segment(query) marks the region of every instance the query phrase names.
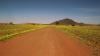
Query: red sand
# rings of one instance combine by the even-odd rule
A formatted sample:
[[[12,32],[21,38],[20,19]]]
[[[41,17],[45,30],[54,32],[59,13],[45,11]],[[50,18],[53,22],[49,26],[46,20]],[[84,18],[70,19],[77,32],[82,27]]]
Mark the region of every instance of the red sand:
[[[90,49],[84,44],[81,44],[78,40],[70,38],[71,37],[66,34],[54,28],[47,27],[49,28],[45,28],[38,30],[28,33],[22,34],[24,35],[17,36],[7,41],[2,42],[1,40],[0,45],[0,56],[92,56],[91,53]]]

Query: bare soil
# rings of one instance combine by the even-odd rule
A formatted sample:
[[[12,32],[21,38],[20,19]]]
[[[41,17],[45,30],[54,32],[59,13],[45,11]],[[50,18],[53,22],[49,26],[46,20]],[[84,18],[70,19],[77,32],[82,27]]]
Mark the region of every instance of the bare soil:
[[[73,38],[72,38],[68,35],[63,32],[56,29],[57,28],[47,27],[49,28],[45,28],[38,30],[23,34],[24,35],[20,35],[6,41],[1,41],[0,44],[0,56],[92,56],[92,53],[90,49],[84,44],[80,43],[81,42],[77,40]]]

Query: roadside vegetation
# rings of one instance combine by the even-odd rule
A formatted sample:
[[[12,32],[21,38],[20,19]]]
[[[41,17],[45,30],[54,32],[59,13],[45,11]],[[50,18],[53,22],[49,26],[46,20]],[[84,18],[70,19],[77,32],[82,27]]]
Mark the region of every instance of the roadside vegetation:
[[[98,55],[100,51],[100,26],[70,26],[60,25],[56,25],[58,26],[54,25],[59,29],[62,30],[67,33],[69,34],[74,38],[78,39],[87,45],[92,49],[93,49],[94,53],[93,54],[94,56],[98,56]]]
[[[40,25],[26,24],[14,24],[10,23],[12,24],[1,24],[0,27],[0,39],[1,41],[4,40],[11,38],[16,35],[17,35],[31,31],[42,28],[48,26],[46,25]]]

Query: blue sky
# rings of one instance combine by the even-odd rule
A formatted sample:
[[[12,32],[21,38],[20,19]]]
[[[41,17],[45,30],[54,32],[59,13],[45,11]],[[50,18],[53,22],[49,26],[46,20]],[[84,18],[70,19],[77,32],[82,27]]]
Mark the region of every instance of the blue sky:
[[[0,0],[0,22],[11,22],[11,21],[15,23],[24,23],[28,22],[29,23],[33,22],[38,23],[48,23],[58,20],[65,18],[70,18],[78,22],[97,24],[100,23],[100,0]]]

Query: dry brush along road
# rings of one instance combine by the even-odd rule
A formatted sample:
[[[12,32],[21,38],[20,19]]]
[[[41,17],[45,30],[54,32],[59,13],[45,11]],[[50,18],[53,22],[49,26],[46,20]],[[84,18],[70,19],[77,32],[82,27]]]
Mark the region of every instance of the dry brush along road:
[[[92,52],[91,51],[86,45],[81,43],[77,40],[73,38],[72,38],[68,35],[61,31],[56,29],[57,28],[48,27],[46,28],[40,29],[38,30],[23,34],[24,35],[20,35],[6,41],[1,41],[0,44],[0,56],[92,56]]]

